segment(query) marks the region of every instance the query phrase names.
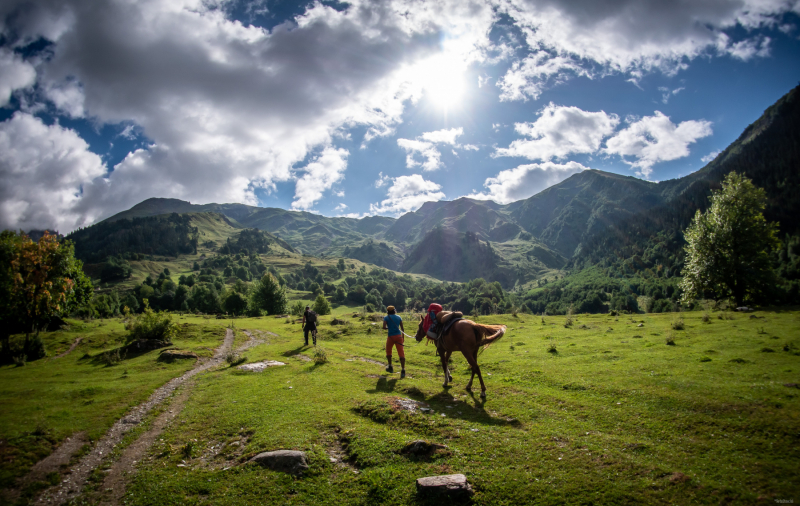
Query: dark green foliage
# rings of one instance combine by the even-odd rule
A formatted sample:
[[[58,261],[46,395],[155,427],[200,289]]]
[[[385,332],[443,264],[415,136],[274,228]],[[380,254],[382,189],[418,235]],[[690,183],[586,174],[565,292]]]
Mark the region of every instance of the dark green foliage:
[[[139,315],[125,327],[129,330],[128,341],[145,340],[159,340],[170,341],[177,331],[177,327],[168,313],[164,312],[157,312],[146,306],[143,313]]]
[[[102,282],[106,282],[126,279],[130,277],[132,272],[131,266],[124,258],[112,256],[107,259],[100,273],[100,278]]]
[[[239,293],[234,291],[225,298],[223,305],[224,310],[231,315],[243,315],[247,309],[248,302],[246,297]]]
[[[385,242],[376,242],[371,239],[357,247],[347,246],[344,250],[344,255],[350,258],[361,260],[363,262],[372,264],[394,270],[399,270],[403,262],[403,258],[401,254],[393,249]]]
[[[264,254],[269,252],[270,245],[276,242],[275,238],[269,233],[256,229],[245,229],[240,232],[235,241],[228,238],[226,243],[219,249],[219,253],[233,255],[240,253],[245,255],[256,254]]]
[[[251,290],[250,301],[250,306],[254,309],[262,310],[270,315],[283,314],[287,312],[287,301],[284,287],[280,286],[276,278],[272,274],[267,273],[258,281],[254,282]]]
[[[122,256],[126,258],[133,258],[133,254],[173,256],[196,253],[198,239],[196,227],[191,226],[192,216],[173,214],[166,216],[161,216],[105,221],[87,228],[78,229],[67,236],[75,243],[76,256],[88,263],[97,263],[108,257]]]

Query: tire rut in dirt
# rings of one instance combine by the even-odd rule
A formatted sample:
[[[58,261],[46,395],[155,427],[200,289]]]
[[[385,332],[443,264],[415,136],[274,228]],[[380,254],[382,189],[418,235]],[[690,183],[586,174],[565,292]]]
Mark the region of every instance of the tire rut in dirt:
[[[145,416],[155,407],[171,396],[174,391],[185,382],[199,373],[220,365],[224,360],[225,356],[232,346],[234,335],[232,329],[226,329],[226,335],[221,347],[217,349],[212,359],[199,364],[179,377],[171,380],[153,393],[148,400],[130,410],[124,417],[117,421],[97,443],[91,451],[72,468],[70,473],[61,483],[44,491],[32,504],[43,505],[61,505],[80,496],[89,476],[93,470],[99,467],[112,452],[114,448],[132,428],[141,423]]]

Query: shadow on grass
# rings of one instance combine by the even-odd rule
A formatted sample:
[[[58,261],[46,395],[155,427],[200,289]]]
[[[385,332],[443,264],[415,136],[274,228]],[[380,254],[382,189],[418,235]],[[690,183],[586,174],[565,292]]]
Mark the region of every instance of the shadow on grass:
[[[387,393],[394,392],[397,384],[398,379],[396,378],[389,379],[385,376],[380,376],[377,381],[375,387],[372,389],[366,390],[366,393]]]
[[[301,352],[308,346],[304,345],[302,345],[294,349],[286,351],[287,352],[282,353],[282,356],[287,357],[292,357],[301,354]]]

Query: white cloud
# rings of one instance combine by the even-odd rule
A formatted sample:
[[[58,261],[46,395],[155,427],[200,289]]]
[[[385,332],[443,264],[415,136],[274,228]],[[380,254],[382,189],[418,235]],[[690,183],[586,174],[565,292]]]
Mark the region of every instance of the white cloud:
[[[421,166],[424,171],[430,171],[438,169],[442,166],[441,157],[441,153],[435,144],[442,144],[454,146],[456,148],[463,148],[455,139],[463,134],[463,128],[459,128],[445,129],[430,132],[426,132],[414,139],[407,139],[401,138],[397,139],[398,145],[406,151],[406,167],[411,168]],[[477,148],[472,145],[466,145],[464,149],[472,150]],[[418,161],[416,155],[421,156],[425,161]]]
[[[341,203],[335,207],[335,210],[338,211],[343,211],[349,207],[346,204],[342,203]]]
[[[445,198],[445,194],[441,192],[441,186],[431,181],[425,180],[419,173],[408,176],[401,176],[394,178],[392,185],[387,192],[387,198],[378,204],[370,204],[370,214],[384,214],[397,215],[416,210],[428,201],[438,201]]]
[[[347,159],[349,152],[345,149],[338,149],[329,146],[312,162],[302,169],[305,173],[296,183],[295,199],[292,203],[292,209],[309,210],[316,202],[322,198],[324,192],[344,177],[344,172],[347,167]]]
[[[706,155],[701,158],[702,163],[708,163],[715,159],[721,152],[721,150],[715,150]]]
[[[769,41],[756,35],[734,42],[723,32],[739,25],[747,29],[776,25],[784,12],[799,9],[797,0],[720,0],[685,2],[626,0],[607,0],[600,2],[593,0],[498,0],[499,8],[510,16],[522,31],[531,54],[514,64],[498,82],[505,100],[535,99],[552,80],[561,81],[577,74],[589,77],[614,72],[628,73],[635,84],[646,72],[659,71],[671,75],[686,67],[688,61],[705,54],[730,54],[741,59],[767,55]]]
[[[36,71],[33,66],[23,60],[12,52],[4,48],[0,48],[0,108],[9,103],[11,96],[14,91],[32,86],[35,82],[36,78]]]
[[[505,204],[528,198],[553,185],[558,183],[572,175],[588,168],[579,163],[571,161],[564,164],[558,164],[551,162],[535,164],[522,165],[512,169],[502,171],[494,177],[486,179],[484,186],[488,189],[483,192],[476,192],[466,197],[481,200],[492,200],[501,204]]]
[[[424,140],[434,143],[440,143],[453,145],[457,145],[456,138],[463,134],[463,128],[459,127],[460,128],[445,129],[423,133],[420,137]]]
[[[551,103],[541,111],[540,116],[534,123],[518,123],[514,125],[517,132],[530,138],[514,140],[509,147],[496,149],[494,156],[516,156],[545,161],[555,158],[564,158],[571,154],[593,153],[599,149],[603,139],[612,133],[620,121],[616,114],[608,114],[603,111],[595,112],[588,112],[576,107],[558,106]]]
[[[75,118],[79,118],[83,117],[85,113],[84,108],[84,93],[81,85],[72,78],[60,83],[51,82],[46,85],[44,92],[46,97],[61,111],[71,117]]]
[[[341,198],[345,196],[345,191],[343,190],[339,190],[341,191],[334,191],[334,195]]]
[[[603,151],[608,154],[615,154],[623,157],[623,161],[639,169],[638,174],[646,178],[652,173],[652,166],[656,163],[688,156],[689,152],[688,145],[699,139],[712,134],[711,123],[703,120],[697,121],[693,120],[681,122],[678,126],[671,122],[670,118],[659,111],[655,111],[655,115],[642,118],[617,133],[606,141],[606,147]],[[634,157],[635,161],[626,161],[625,156]]]
[[[11,228],[21,228],[25,230],[51,228],[64,232],[85,224],[84,217],[75,211],[74,206],[79,201],[83,184],[106,174],[107,170],[100,157],[89,151],[87,143],[72,130],[56,125],[47,126],[39,119],[27,113],[18,112],[8,120],[0,123],[0,194],[0,229]]]
[[[275,182],[292,180],[292,167],[313,151],[332,145],[333,139],[345,129],[361,125],[366,131],[365,140],[391,134],[400,121],[406,104],[421,99],[428,83],[407,71],[419,61],[441,56],[464,63],[482,59],[495,13],[490,5],[477,1],[446,0],[435,3],[357,0],[338,11],[318,2],[309,4],[304,14],[269,30],[229,20],[220,1],[190,0],[92,3],[84,0],[10,0],[0,5],[0,30],[16,47],[44,37],[54,42],[52,56],[39,62],[36,70],[5,51],[0,58],[0,98],[5,103],[13,90],[32,85],[35,72],[45,96],[68,114],[89,116],[98,124],[132,124],[154,145],[129,154],[107,179],[88,184],[74,209],[87,217],[105,217],[152,196],[169,196],[201,203],[214,201],[256,203],[255,188],[275,189]],[[299,183],[296,206],[306,206],[321,189],[304,181]]]
[[[391,181],[391,177],[387,175],[384,176],[382,172],[379,172],[379,174],[378,178],[375,182],[374,184],[375,188],[380,188],[386,185]]]
[[[666,87],[659,87],[658,89],[662,94],[662,103],[667,104],[669,100],[673,95],[677,95],[680,92],[686,88],[681,87],[671,90]]]

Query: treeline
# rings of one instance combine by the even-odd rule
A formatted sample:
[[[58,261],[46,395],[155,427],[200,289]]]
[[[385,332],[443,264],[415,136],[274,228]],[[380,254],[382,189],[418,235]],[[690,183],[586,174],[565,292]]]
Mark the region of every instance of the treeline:
[[[198,228],[191,226],[191,216],[172,213],[171,215],[117,220],[112,222],[102,222],[87,228],[78,229],[67,236],[75,245],[75,253],[78,258],[87,263],[99,263],[110,257],[137,259],[140,254],[168,256],[176,257],[180,254],[193,254],[197,252],[198,238]]]

